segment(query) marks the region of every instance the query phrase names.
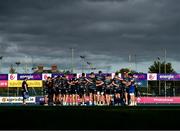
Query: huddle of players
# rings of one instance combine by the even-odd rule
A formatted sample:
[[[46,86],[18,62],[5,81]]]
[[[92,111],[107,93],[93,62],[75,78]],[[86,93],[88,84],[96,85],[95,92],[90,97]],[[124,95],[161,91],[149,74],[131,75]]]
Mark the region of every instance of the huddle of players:
[[[135,83],[135,79],[134,79],[132,74],[128,74],[126,71],[121,79],[119,76],[117,72],[112,80],[112,75],[109,74],[105,76],[103,76],[101,71],[99,71],[98,75],[96,75],[92,72],[88,78],[87,78],[83,72],[81,78],[77,78],[77,74],[74,74],[72,79],[68,80],[67,75],[59,76],[55,78],[52,78],[48,77],[45,83],[45,104],[50,104],[73,105],[79,105],[78,97],[79,98],[80,96],[80,105],[85,105],[88,101],[89,105],[127,105],[134,106],[136,105],[137,89]],[[68,97],[71,97],[70,101],[68,103]],[[89,100],[85,99],[88,95]]]

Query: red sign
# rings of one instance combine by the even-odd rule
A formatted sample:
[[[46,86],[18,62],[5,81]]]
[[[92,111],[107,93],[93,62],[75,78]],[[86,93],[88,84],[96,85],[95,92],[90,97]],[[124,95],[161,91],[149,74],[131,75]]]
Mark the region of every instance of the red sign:
[[[52,77],[52,74],[43,74],[42,77],[43,80],[47,80],[48,77]]]
[[[138,103],[141,104],[180,104],[180,97],[141,97],[137,98]]]
[[[7,88],[8,86],[8,81],[6,80],[1,80],[0,83],[0,88]]]
[[[10,76],[11,81],[12,80],[16,78],[15,77],[12,73]]]
[[[17,80],[17,74],[8,74],[8,80]]]

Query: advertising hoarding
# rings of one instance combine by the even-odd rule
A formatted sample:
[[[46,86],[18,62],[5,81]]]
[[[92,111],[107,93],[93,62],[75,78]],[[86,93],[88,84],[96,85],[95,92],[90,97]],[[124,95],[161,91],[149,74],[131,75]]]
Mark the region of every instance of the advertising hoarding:
[[[141,104],[180,104],[180,97],[141,97],[137,98],[138,103]]]
[[[0,103],[23,103],[23,98],[21,97],[0,97]],[[30,98],[26,99],[26,103],[36,103],[36,98],[34,97],[28,97]]]
[[[8,86],[8,80],[0,80],[0,88],[7,88]]]
[[[156,81],[157,79],[157,74],[155,73],[148,73],[147,76],[147,80],[152,81]]]
[[[17,80],[24,80],[26,76],[29,80],[42,80],[42,74],[18,74],[17,76]]]
[[[17,74],[8,74],[8,80],[17,80]]]
[[[8,74],[0,74],[0,80],[8,80]]]
[[[28,87],[42,87],[43,85],[43,84],[42,80],[29,80],[27,81]],[[12,81],[8,81],[8,87],[22,87],[22,82],[24,81],[20,80],[14,81],[16,80]]]

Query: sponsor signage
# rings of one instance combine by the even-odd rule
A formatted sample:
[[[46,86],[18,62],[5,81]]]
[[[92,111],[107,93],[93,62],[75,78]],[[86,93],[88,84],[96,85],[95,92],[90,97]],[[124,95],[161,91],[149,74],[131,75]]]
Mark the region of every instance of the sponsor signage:
[[[0,80],[8,80],[8,74],[0,74]]]
[[[133,77],[137,80],[147,80],[147,74],[134,74]]]
[[[42,87],[43,85],[42,80],[29,80],[27,81],[28,87]],[[22,82],[24,81],[20,80],[14,81],[16,80],[12,81],[8,81],[8,87],[22,87]]]
[[[77,78],[79,78],[83,76],[81,75],[83,74],[79,73],[77,74]]]
[[[115,73],[103,73],[100,75],[104,76],[107,76],[108,74],[112,76],[113,79],[115,75]],[[87,73],[86,76],[88,79],[90,77],[90,73]],[[98,73],[94,73],[96,77],[97,76],[99,75]],[[119,77],[121,77],[121,74],[119,74]]]
[[[111,75],[112,79],[114,78],[115,74],[116,73],[112,73]]]
[[[22,103],[23,102],[23,98],[21,97],[0,97],[0,103],[13,103],[11,104],[16,103]],[[30,98],[26,99],[26,103],[36,103],[36,98],[34,97],[28,97]]]
[[[137,100],[139,104],[180,104],[180,97],[138,97]]]
[[[17,80],[17,74],[8,74],[8,80]]]
[[[40,96],[37,96],[36,99],[36,103],[43,103],[44,101],[44,97]]]
[[[52,77],[55,78],[58,76],[63,76],[63,74],[52,74]]]
[[[8,86],[8,81],[6,80],[0,80],[0,88],[7,88]]]
[[[42,74],[42,80],[47,80],[48,77],[52,77],[52,74]]]
[[[17,76],[17,80],[24,80],[26,76],[29,80],[42,80],[42,75],[40,74],[18,74]]]
[[[167,81],[176,81],[180,80],[180,74],[158,74],[158,80]]]
[[[148,73],[147,76],[147,80],[152,81],[156,81],[157,79],[157,74],[155,73]]]
[[[73,74],[68,74],[67,76],[67,80],[68,78],[69,80],[73,78]]]
[[[26,77],[30,80],[46,80],[48,76],[49,77],[53,77],[54,78],[58,76],[58,75],[61,76],[64,74],[54,74],[47,73],[43,74],[0,74],[0,81],[3,80],[3,81],[6,80],[12,81],[17,80],[24,80],[25,76]],[[152,73],[149,73],[145,74],[135,74],[133,75],[136,80],[142,81],[146,80],[151,81],[155,81],[159,80],[164,81],[180,81],[180,74],[162,74]],[[108,74],[109,74],[114,78],[115,73],[104,73],[101,75],[106,76]],[[68,74],[67,77],[67,79],[71,79],[73,78],[73,74]],[[81,77],[81,73],[78,73],[77,76],[77,78]],[[86,77],[89,78],[90,73],[88,73],[87,72]],[[122,77],[122,74],[119,73],[119,77],[123,78]],[[98,74],[99,73],[95,73],[96,77]]]
[[[109,74],[111,75],[111,73],[103,73],[100,75],[105,76],[107,76]],[[99,74],[95,74],[97,77]],[[121,76],[121,74],[118,75]]]

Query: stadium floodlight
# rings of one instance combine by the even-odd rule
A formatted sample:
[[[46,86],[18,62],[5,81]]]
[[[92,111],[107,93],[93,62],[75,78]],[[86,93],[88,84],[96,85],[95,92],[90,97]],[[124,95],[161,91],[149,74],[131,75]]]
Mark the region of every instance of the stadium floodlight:
[[[80,56],[80,58],[85,59],[85,56]]]
[[[18,74],[19,65],[22,63],[19,62],[14,63],[17,65],[17,72]]]
[[[86,63],[89,65],[91,65],[91,63],[89,62]]]
[[[14,63],[17,65],[18,65],[22,64],[19,62]]]
[[[85,67],[84,62],[85,64],[85,56],[80,56],[80,57],[82,60],[82,74],[84,71]]]
[[[165,74],[167,73],[166,63],[167,55],[167,51],[168,50],[164,49],[164,64],[165,62],[164,66]],[[167,84],[165,80],[165,98],[167,95]]]

